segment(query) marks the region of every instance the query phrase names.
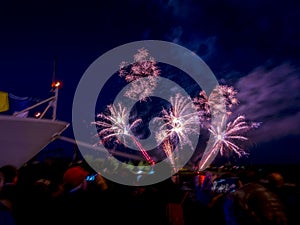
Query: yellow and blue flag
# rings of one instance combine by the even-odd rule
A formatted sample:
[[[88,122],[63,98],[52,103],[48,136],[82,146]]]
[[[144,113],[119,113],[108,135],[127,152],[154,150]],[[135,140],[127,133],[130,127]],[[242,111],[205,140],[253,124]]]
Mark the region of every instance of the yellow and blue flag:
[[[33,99],[29,97],[22,97],[14,95],[14,94],[3,91],[0,91],[0,113],[2,113],[8,115],[14,115],[14,113],[19,112],[27,108],[33,104]],[[30,111],[25,111],[24,113],[18,114],[18,117],[27,117],[29,112]]]
[[[13,113],[21,111],[32,105],[31,100],[33,100],[29,97],[23,97],[17,96],[11,93],[10,92],[8,96],[9,100],[9,110],[11,114],[15,114]]]

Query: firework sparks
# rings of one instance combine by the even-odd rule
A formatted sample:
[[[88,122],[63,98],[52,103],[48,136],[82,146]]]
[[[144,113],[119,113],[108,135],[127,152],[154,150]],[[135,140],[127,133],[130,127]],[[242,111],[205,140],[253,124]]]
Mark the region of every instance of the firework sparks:
[[[202,90],[197,97],[194,98],[193,101],[197,108],[197,109],[200,113],[200,120],[201,120],[203,124],[211,119],[212,115],[221,114],[231,114],[231,110],[234,105],[238,104],[238,101],[236,97],[237,92],[232,86],[222,85],[217,85],[213,90],[209,96],[208,97],[206,92]],[[222,106],[225,105],[225,107]]]
[[[142,101],[146,101],[148,97],[152,94],[154,90],[157,85],[157,78],[152,76],[151,76],[144,78],[140,78],[131,82],[130,85],[130,89],[126,90],[124,94],[124,96],[125,96],[131,99],[136,100]]]
[[[167,157],[170,161],[170,163],[173,169],[173,172],[176,173],[177,171],[177,169],[175,163],[175,159],[173,151],[173,146],[169,139],[168,139],[164,141],[162,145],[162,148],[165,153]]]
[[[240,157],[243,155],[247,154],[247,153],[233,142],[236,140],[244,141],[249,139],[242,134],[249,130],[250,130],[251,126],[249,126],[245,120],[245,116],[239,116],[232,122],[228,122],[228,123],[225,130],[222,129],[222,124],[224,124],[225,117],[224,115],[221,124],[216,126],[212,126],[209,130],[213,135],[215,142],[215,143],[213,148],[216,148],[220,150],[220,154],[222,155],[224,154],[226,150],[231,151],[235,153]]]
[[[119,73],[121,77],[124,77],[127,82],[132,82],[132,87],[125,92],[125,96],[135,100],[144,100],[151,95],[157,84],[157,79],[160,74],[160,71],[154,58],[150,56],[148,50],[141,48],[134,56],[134,62],[130,65],[126,62],[122,62],[120,65]],[[146,79],[139,79],[141,78],[148,78]]]
[[[101,128],[101,131],[99,132],[99,136],[105,141],[111,140],[111,138],[116,137],[118,140],[118,142],[123,142],[126,146],[126,137],[130,136],[130,130],[141,121],[141,119],[137,119],[130,125],[126,122],[126,118],[128,114],[126,107],[123,107],[120,103],[116,106],[112,104],[108,106],[109,114],[103,114],[105,113],[98,114],[98,118],[101,120],[95,122],[95,124]]]
[[[232,86],[222,85],[217,86],[219,87],[220,91],[223,96],[225,101],[225,105],[230,109],[232,109],[233,106],[239,103],[237,98],[236,97],[236,96],[238,92]]]
[[[185,97],[178,93],[175,97],[170,97],[170,102],[173,108],[170,110],[163,109],[161,117],[157,117],[156,120],[160,120],[163,124],[159,127],[159,131],[156,134],[156,139],[160,142],[166,138],[170,138],[172,141],[176,142],[177,137],[181,148],[186,144],[193,148],[192,143],[189,137],[192,134],[199,133],[199,127],[200,123],[199,119],[198,114],[194,105],[189,97]]]
[[[211,139],[212,139],[211,143],[209,144],[210,148],[207,154],[204,154],[200,162],[200,169],[203,169],[207,164],[212,156],[215,156],[219,151],[222,156],[227,153],[228,155],[231,151],[241,157],[248,154],[235,142],[243,142],[248,140],[248,138],[244,136],[245,133],[253,128],[257,128],[259,125],[259,123],[247,123],[244,116],[239,116],[232,121],[226,124],[227,118],[228,117],[225,113],[219,123],[210,126],[209,131],[212,135]]]
[[[143,48],[142,48],[138,50],[138,51],[134,56],[134,61],[132,64],[130,71],[127,70],[128,65],[129,66],[127,62],[123,62],[121,63],[119,72],[121,77],[125,77],[126,81],[130,82],[139,78],[144,77],[152,76],[157,77],[160,75],[160,71],[154,58],[150,56],[148,50]]]
[[[134,120],[130,125],[127,120],[129,113],[126,107],[124,107],[119,103],[117,106],[113,105],[108,105],[109,114],[103,114],[105,113],[98,114],[99,120],[94,123],[99,127],[100,127],[99,136],[104,142],[111,141],[114,137],[117,138],[117,143],[122,143],[126,146],[127,141],[125,139],[129,137],[136,145],[144,156],[147,161],[153,166],[154,162],[139,142],[131,132],[131,129],[143,120],[139,119]]]
[[[217,154],[224,155],[235,154],[241,157],[248,154],[240,145],[249,139],[243,135],[252,128],[258,128],[261,123],[248,123],[244,116],[239,116],[232,121],[227,123],[227,119],[232,113],[233,106],[239,103],[236,97],[237,92],[232,86],[222,85],[217,85],[208,96],[203,89],[196,98],[192,98],[184,96],[179,93],[169,99],[172,107],[163,109],[159,117],[155,117],[153,121],[159,121],[155,136],[156,142],[160,144],[159,152],[162,153],[161,148],[169,159],[175,173],[176,172],[177,160],[183,159],[177,155],[180,153],[179,147],[184,150],[183,147],[187,145],[194,151],[196,141],[191,138],[197,136],[197,142],[199,137],[200,125],[210,132],[210,138],[204,153],[198,165],[200,169],[206,168],[213,160]],[[124,89],[124,96],[130,99],[135,100],[144,101],[152,95],[159,82],[160,69],[158,68],[156,60],[150,56],[147,49],[142,48],[134,55],[132,63],[122,62],[119,69],[119,75],[125,79],[128,83],[128,89]],[[143,145],[144,141],[135,137],[132,131],[139,124],[143,122],[141,118],[137,119],[132,122],[128,121],[129,111],[119,103],[117,106],[113,105],[109,105],[107,114],[102,113],[97,116],[101,119],[94,123],[100,128],[98,133],[102,143],[109,142],[114,142],[118,144],[123,144],[128,148],[127,141],[133,143],[141,152],[149,164],[152,165],[156,163],[149,155]]]

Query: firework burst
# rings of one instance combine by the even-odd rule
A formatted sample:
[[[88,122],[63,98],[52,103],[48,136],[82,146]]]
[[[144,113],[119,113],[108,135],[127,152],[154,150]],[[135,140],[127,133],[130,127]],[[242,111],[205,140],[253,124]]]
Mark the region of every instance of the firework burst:
[[[126,62],[122,62],[120,65],[119,73],[121,77],[124,77],[127,82],[132,82],[132,87],[125,92],[125,96],[135,100],[145,100],[152,93],[155,88],[157,84],[157,79],[160,75],[160,71],[154,58],[150,56],[147,49],[141,48],[134,56],[134,61],[131,65]],[[146,79],[139,79],[141,78],[148,78]]]
[[[225,123],[225,116],[224,115],[220,124],[216,126],[211,126],[209,129],[210,133],[212,134],[215,141],[214,146],[213,144],[213,149],[219,149],[221,155],[222,155],[227,151],[233,152],[235,153],[240,157],[243,155],[247,154],[244,150],[234,143],[236,141],[244,141],[248,140],[248,138],[244,136],[243,135],[243,134],[251,129],[251,126],[245,121],[245,117],[243,116],[238,116],[234,121],[230,122],[228,122],[226,128],[222,129],[223,124]]]
[[[123,143],[126,147],[127,143],[126,139],[129,137],[135,144],[139,149],[147,161],[152,165],[154,162],[148,154],[147,152],[142,146],[132,133],[131,130],[133,128],[138,124],[143,121],[140,119],[136,119],[130,124],[127,122],[129,113],[126,107],[119,103],[116,107],[114,104],[108,106],[109,113],[107,114],[102,113],[98,114],[99,120],[94,123],[101,129],[98,134],[102,141],[105,142],[114,140],[115,137],[118,144]]]
[[[232,86],[222,85],[217,85],[213,90],[210,95],[211,96],[207,96],[207,93],[203,90],[201,91],[197,97],[193,98],[193,101],[196,106],[198,111],[199,111],[200,117],[201,122],[202,120],[202,125],[207,125],[206,121],[210,121],[211,117],[213,116],[226,114],[230,115],[232,109],[234,105],[238,104],[238,101],[236,97],[237,92]]]
[[[177,137],[181,148],[185,145],[189,145],[192,149],[192,143],[190,139],[191,134],[199,133],[199,129],[200,123],[198,113],[194,105],[189,97],[185,97],[178,93],[177,93],[175,97],[170,97],[170,102],[173,108],[170,110],[163,109],[161,117],[158,117],[154,120],[158,120],[163,124],[159,127],[159,131],[156,134],[156,138],[158,142],[160,142],[167,138],[171,138],[172,142],[176,142]]]
[[[152,76],[151,76],[144,78],[140,78],[135,80],[130,83],[130,87],[129,89],[125,91],[124,96],[134,100],[145,101],[149,98],[157,85],[157,78]]]
[[[210,159],[214,156],[220,152],[220,155],[228,154],[232,152],[236,154],[240,157],[248,154],[244,149],[240,147],[238,143],[241,143],[248,140],[248,139],[245,135],[247,131],[251,130],[253,128],[258,128],[259,123],[248,123],[243,115],[236,117],[233,121],[226,123],[228,115],[224,114],[221,118],[221,121],[217,123],[211,125],[209,129],[208,129],[211,134],[210,144],[209,142],[209,151],[205,154],[204,154],[200,162],[199,168],[202,169],[207,166],[208,163],[210,163]]]

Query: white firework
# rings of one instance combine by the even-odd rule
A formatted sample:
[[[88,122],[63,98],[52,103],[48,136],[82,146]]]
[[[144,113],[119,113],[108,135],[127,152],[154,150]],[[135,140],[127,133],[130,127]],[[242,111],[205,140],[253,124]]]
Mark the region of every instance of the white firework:
[[[236,142],[239,141],[243,141],[241,142],[248,140],[248,138],[244,136],[245,133],[250,130],[252,126],[251,126],[245,121],[245,117],[241,115],[242,116],[239,116],[231,122],[228,122],[224,130],[223,127],[226,117],[226,115],[224,115],[221,122],[215,126],[213,124],[209,129],[210,133],[213,135],[214,143],[212,148],[212,152],[213,151],[219,150],[221,155],[224,155],[225,152],[234,152],[240,157],[247,154]]]
[[[136,145],[144,156],[147,161],[152,165],[154,162],[135,136],[131,133],[131,129],[143,120],[139,119],[134,120],[130,125],[128,119],[129,112],[128,112],[127,108],[123,106],[120,102],[117,107],[113,104],[108,106],[109,113],[107,114],[102,113],[98,115],[99,120],[94,123],[99,127],[100,127],[99,136],[105,142],[115,140],[112,138],[117,137],[117,144],[123,143],[126,147],[126,138],[129,137]]]
[[[170,97],[170,102],[172,106],[171,110],[163,109],[161,117],[158,117],[154,120],[158,120],[163,124],[159,127],[159,131],[156,134],[156,138],[158,142],[160,142],[165,139],[168,138],[175,142],[177,137],[181,148],[185,145],[192,147],[192,143],[190,139],[191,135],[199,132],[199,128],[200,124],[198,113],[194,105],[189,97],[185,97],[178,93],[177,93],[175,97]]]

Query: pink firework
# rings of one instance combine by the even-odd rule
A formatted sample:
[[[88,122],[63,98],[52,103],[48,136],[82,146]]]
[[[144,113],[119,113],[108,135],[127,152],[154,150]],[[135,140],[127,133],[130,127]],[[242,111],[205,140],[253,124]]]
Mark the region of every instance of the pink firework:
[[[200,92],[198,96],[193,99],[194,104],[196,105],[200,115],[200,118],[203,124],[211,119],[212,115],[221,114],[222,114],[226,113],[230,115],[231,114],[231,110],[234,105],[238,104],[238,101],[236,97],[237,92],[232,86],[222,85],[217,85],[213,90],[210,95],[211,96],[207,96],[207,93],[203,90]]]
[[[137,119],[131,124],[127,123],[129,113],[126,107],[124,107],[119,103],[117,106],[113,105],[108,105],[109,114],[102,113],[98,115],[99,120],[94,123],[101,128],[99,132],[99,136],[104,142],[110,141],[115,137],[117,138],[117,142],[126,145],[126,137],[129,137],[136,145],[144,156],[147,161],[153,166],[154,162],[139,142],[131,132],[132,128],[142,121],[141,119]]]
[[[209,147],[208,151],[204,154],[199,164],[199,168],[202,169],[206,167],[208,163],[210,163],[213,157],[219,152],[223,156],[226,152],[228,155],[231,151],[241,157],[248,154],[238,144],[248,140],[248,138],[244,136],[246,132],[254,128],[256,128],[260,125],[257,123],[247,123],[244,116],[239,116],[231,122],[226,123],[228,117],[225,113],[222,117],[221,121],[214,125],[210,125],[209,132],[212,134],[208,145]]]
[[[125,77],[126,81],[130,82],[139,78],[144,77],[152,76],[157,77],[160,75],[160,71],[154,58],[150,56],[148,50],[144,48],[142,48],[138,50],[138,51],[134,56],[134,61],[131,65],[129,72],[127,67],[130,65],[126,62],[121,63],[119,72],[121,77]]]
[[[219,85],[221,86],[218,86],[222,95],[223,95],[225,101],[225,105],[230,109],[227,110],[231,110],[233,106],[239,103],[237,98],[236,97],[236,96],[238,92],[231,86],[223,85]]]
[[[221,155],[222,155],[227,151],[236,153],[240,158],[243,155],[247,154],[246,152],[235,143],[233,142],[238,141],[244,141],[248,140],[248,138],[244,136],[243,135],[243,134],[251,129],[251,126],[245,121],[245,117],[243,116],[238,116],[234,121],[230,122],[228,122],[225,129],[222,129],[223,124],[224,124],[226,115],[225,117],[224,115],[221,124],[216,126],[212,126],[208,129],[213,136],[215,142],[213,146],[213,149],[219,149]]]
[[[121,77],[124,77],[127,82],[131,82],[132,87],[125,92],[125,96],[135,100],[145,100],[152,93],[155,88],[157,84],[157,79],[160,75],[160,71],[154,58],[150,56],[147,49],[141,48],[134,56],[134,60],[132,64],[128,64],[127,62],[122,62],[120,66],[119,73]],[[141,78],[147,78],[145,79],[139,79]]]
[[[153,91],[155,88],[157,84],[157,78],[152,76],[148,76],[150,77],[142,78],[138,79],[131,82],[130,85],[130,89],[129,89],[125,91],[124,96],[125,96],[131,99],[136,100],[142,101],[146,101],[148,97],[152,95]]]

